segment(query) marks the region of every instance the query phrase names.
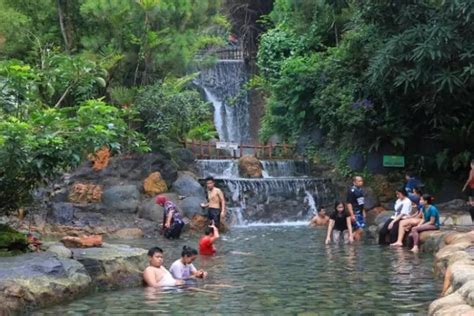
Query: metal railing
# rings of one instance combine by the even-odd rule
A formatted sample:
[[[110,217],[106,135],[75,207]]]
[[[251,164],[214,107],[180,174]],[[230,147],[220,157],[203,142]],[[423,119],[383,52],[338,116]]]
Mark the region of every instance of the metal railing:
[[[245,56],[243,51],[241,47],[239,46],[234,47],[230,46],[229,47],[221,48],[215,48],[205,49],[201,50],[196,54],[195,59],[202,59],[207,56],[214,56],[219,60],[243,60]]]

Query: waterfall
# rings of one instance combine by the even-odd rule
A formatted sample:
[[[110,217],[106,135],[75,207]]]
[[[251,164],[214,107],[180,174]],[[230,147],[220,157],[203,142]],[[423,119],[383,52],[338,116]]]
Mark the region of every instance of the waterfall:
[[[249,78],[246,69],[244,61],[238,60],[219,60],[213,67],[206,69],[201,69],[199,75],[193,82],[203,88],[208,101],[212,103],[214,108],[214,123],[220,139],[222,141],[240,143],[246,143],[250,142],[249,122],[249,97],[247,92],[243,87]]]
[[[263,174],[264,178],[285,177],[291,177],[306,176],[309,172],[309,165],[307,161],[287,160],[262,160]]]
[[[203,179],[207,177],[211,176],[215,178],[239,178],[238,169],[238,160],[224,159],[220,160],[214,159],[212,160],[200,159],[195,161],[195,165],[197,170],[197,174],[199,178]]]

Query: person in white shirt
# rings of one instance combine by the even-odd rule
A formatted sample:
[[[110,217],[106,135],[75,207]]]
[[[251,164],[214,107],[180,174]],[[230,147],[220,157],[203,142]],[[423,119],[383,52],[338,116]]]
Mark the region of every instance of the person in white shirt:
[[[170,270],[171,273],[174,278],[180,280],[188,280],[194,278],[204,278],[208,275],[206,271],[196,269],[192,262],[197,258],[198,253],[196,249],[190,247],[184,246],[182,251],[181,258],[177,260],[171,265]]]
[[[144,270],[143,275],[143,279],[147,286],[152,287],[164,287],[180,285],[184,284],[184,281],[175,279],[167,269],[163,265],[163,250],[158,247],[152,247],[148,252],[148,257],[150,265]]]
[[[401,220],[411,215],[412,207],[412,202],[408,197],[405,188],[399,188],[396,192],[397,199],[395,203],[394,209],[394,213],[391,218],[387,220],[379,232],[379,244],[383,245],[387,245],[396,241],[397,240],[400,221]],[[387,235],[389,238],[389,243],[387,240]]]

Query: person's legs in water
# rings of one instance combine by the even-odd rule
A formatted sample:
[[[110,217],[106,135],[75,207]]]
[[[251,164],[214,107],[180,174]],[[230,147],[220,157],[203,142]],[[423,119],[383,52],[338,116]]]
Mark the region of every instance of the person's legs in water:
[[[430,224],[423,224],[423,225],[412,228],[410,235],[413,239],[413,247],[410,251],[417,252],[419,251],[419,234],[424,231],[436,230],[439,229],[436,225]]]
[[[214,225],[218,227],[220,223],[220,209],[214,208],[208,208],[208,218],[210,222],[210,223],[214,222]]]
[[[164,232],[164,236],[169,239],[178,239],[180,236],[184,223],[173,223],[170,228],[165,230]]]
[[[349,232],[348,230],[344,230],[342,233],[344,241],[344,244],[348,244],[349,242]]]
[[[392,220],[390,217],[384,224],[382,228],[380,229],[379,234],[379,239],[378,243],[381,245],[385,245],[388,244],[386,240],[387,235],[389,234],[389,230],[388,227],[390,224]]]
[[[332,237],[333,243],[338,244],[340,241],[341,232],[338,230],[334,229],[332,233]]]
[[[392,228],[389,232],[389,243],[394,243],[396,242],[398,238],[399,228],[401,220],[397,220],[393,225]]]

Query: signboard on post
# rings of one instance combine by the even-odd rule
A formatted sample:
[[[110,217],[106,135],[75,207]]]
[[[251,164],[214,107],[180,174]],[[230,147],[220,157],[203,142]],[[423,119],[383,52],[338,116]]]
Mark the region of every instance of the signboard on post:
[[[405,157],[403,156],[388,155],[384,155],[383,158],[383,166],[386,167],[405,167]]]
[[[224,149],[233,150],[237,150],[239,146],[240,145],[236,143],[226,142],[216,142],[216,149]]]

